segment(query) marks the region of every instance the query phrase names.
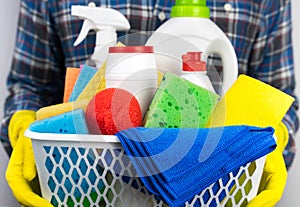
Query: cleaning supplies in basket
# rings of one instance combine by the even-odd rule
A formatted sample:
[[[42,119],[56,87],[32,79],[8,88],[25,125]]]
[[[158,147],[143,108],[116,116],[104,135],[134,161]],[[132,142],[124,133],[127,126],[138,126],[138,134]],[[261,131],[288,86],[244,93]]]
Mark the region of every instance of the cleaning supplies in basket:
[[[120,141],[125,151],[129,157],[142,181],[150,192],[161,197],[165,202],[171,206],[181,206],[187,201],[191,200],[205,188],[227,174],[246,164],[259,158],[267,154],[275,149],[276,143],[273,137],[274,130],[271,127],[261,128],[242,125],[240,126],[234,126],[214,128],[205,128],[199,129],[193,128],[181,128],[183,129],[173,128],[164,129],[158,128],[133,128],[122,131],[116,134]],[[201,154],[212,151],[202,147],[205,141],[215,142],[217,138],[218,144],[214,151],[209,155],[205,156],[207,160],[199,160]]]

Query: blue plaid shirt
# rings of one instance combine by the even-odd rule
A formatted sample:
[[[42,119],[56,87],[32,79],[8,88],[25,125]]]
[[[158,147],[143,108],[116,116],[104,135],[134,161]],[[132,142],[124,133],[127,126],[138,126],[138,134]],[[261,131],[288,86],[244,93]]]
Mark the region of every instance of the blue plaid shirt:
[[[61,103],[62,99],[66,67],[77,67],[88,59],[93,52],[95,37],[95,33],[91,32],[83,43],[74,48],[73,44],[82,26],[82,20],[71,16],[71,5],[87,5],[91,0],[21,0],[20,13],[14,54],[11,69],[7,81],[8,89],[10,93],[5,105],[5,115],[1,125],[1,139],[8,143],[7,132],[8,124],[11,116],[15,111],[25,109],[36,110],[44,106]],[[239,72],[253,77],[263,81],[293,96],[295,87],[293,53],[291,31],[291,0],[254,0],[250,1],[242,0],[206,0],[211,12],[211,19],[225,32],[235,48],[239,64]],[[174,0],[120,0],[116,1],[94,0],[97,6],[110,7],[119,10],[127,17],[131,25],[130,33],[153,31],[170,17],[170,9],[174,4]],[[295,153],[293,137],[298,128],[298,120],[296,113],[298,106],[297,99],[286,115],[284,121],[290,133],[290,139],[284,155],[288,167],[292,161]]]

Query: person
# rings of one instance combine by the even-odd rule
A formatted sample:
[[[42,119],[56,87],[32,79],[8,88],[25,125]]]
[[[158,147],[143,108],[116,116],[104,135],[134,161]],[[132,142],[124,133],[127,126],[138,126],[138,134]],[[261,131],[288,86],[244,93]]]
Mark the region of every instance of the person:
[[[39,196],[30,185],[36,176],[33,153],[30,140],[23,135],[24,131],[35,119],[35,111],[42,107],[62,102],[64,82],[66,67],[75,67],[85,62],[93,52],[95,38],[95,34],[91,32],[81,45],[74,48],[73,44],[81,28],[82,20],[71,16],[70,6],[75,4],[88,5],[88,0],[65,1],[49,0],[40,1],[32,0],[20,0],[20,10],[15,47],[11,69],[8,77],[7,84],[9,92],[5,105],[5,115],[1,124],[1,139],[11,156],[6,175],[13,192],[19,202],[26,206],[51,206],[49,202]],[[299,125],[296,113],[298,109],[298,100],[294,93],[295,85],[293,55],[291,13],[291,0],[244,1],[206,0],[207,5],[210,9],[212,19],[227,35],[234,47],[237,55],[240,74],[246,74],[269,84],[294,97],[295,101],[276,130],[277,141],[282,153],[271,153],[267,158],[258,196],[252,200],[248,206],[273,206],[280,200],[286,180],[286,170],[292,165],[295,153],[294,137]],[[94,0],[97,6],[109,7],[119,10],[127,17],[131,25],[129,33],[153,31],[170,17],[170,10],[176,1],[106,1]],[[282,164],[275,165],[275,160]]]

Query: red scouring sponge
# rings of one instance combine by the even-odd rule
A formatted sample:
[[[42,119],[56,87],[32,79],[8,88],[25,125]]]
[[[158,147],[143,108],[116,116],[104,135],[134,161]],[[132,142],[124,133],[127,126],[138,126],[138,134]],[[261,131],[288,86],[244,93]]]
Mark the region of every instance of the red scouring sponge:
[[[142,122],[142,111],[138,101],[134,95],[127,91],[122,89],[116,88],[107,88],[97,93],[89,103],[86,110],[86,119],[90,133],[94,134],[113,135],[118,132],[129,128],[141,126]]]

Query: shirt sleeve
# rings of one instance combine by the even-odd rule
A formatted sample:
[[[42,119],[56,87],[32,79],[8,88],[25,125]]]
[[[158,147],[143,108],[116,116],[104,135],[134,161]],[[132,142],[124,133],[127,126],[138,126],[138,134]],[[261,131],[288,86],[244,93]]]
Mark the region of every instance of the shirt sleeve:
[[[298,99],[295,94],[295,77],[293,55],[291,8],[291,0],[284,0],[276,1],[268,0],[261,8],[264,19],[261,25],[259,35],[255,42],[249,67],[253,69],[248,71],[253,74],[250,75],[273,86],[294,97],[295,100],[283,119],[283,122],[286,126],[289,132],[289,143],[286,147],[284,154],[285,155],[287,168],[291,165],[295,152],[294,145],[294,138],[299,126],[299,122],[297,114],[298,106]]]
[[[53,20],[48,8],[47,1],[29,0],[20,0],[19,22],[18,22],[16,40],[11,69],[7,79],[7,86],[9,91],[9,95],[6,99],[4,117],[1,124],[1,139],[7,142],[8,138],[7,131],[10,118],[15,111],[22,110],[36,110],[44,106],[58,103],[62,100],[65,70],[64,63],[64,55],[61,48],[61,44],[58,36],[53,26]]]
[[[296,111],[298,110],[298,99],[294,93],[295,87],[295,79],[293,55],[292,33],[291,10],[291,2],[288,0],[273,1],[264,1],[269,3],[264,4],[261,8],[262,14],[265,18],[261,25],[259,35],[255,42],[249,67],[253,69],[249,70],[252,76],[273,86],[294,97],[295,101],[287,113],[283,120],[291,134],[295,134],[299,127],[299,123]]]

